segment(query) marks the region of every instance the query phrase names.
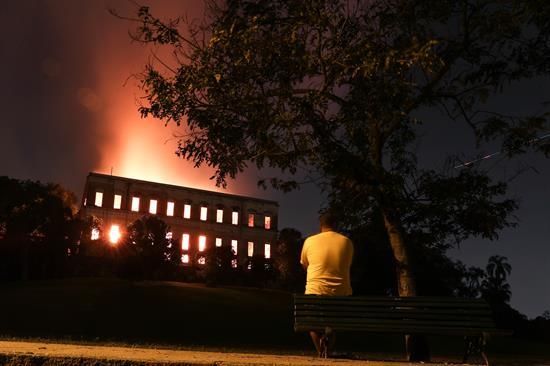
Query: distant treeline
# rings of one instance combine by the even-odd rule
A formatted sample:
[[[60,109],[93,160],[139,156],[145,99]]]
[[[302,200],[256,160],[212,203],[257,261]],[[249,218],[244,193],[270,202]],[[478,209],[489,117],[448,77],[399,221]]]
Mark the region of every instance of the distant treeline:
[[[92,229],[101,230],[101,221],[94,217],[81,218],[77,211],[78,207],[75,195],[57,184],[46,184],[0,177],[0,281],[32,280],[80,276],[98,276],[119,277],[138,280],[171,280],[207,283],[212,286],[233,285],[280,288],[296,292],[304,292],[305,274],[299,262],[300,254],[304,239],[299,231],[288,228],[280,230],[278,240],[273,247],[272,259],[255,256],[235,268],[235,257],[229,247],[212,247],[199,254],[203,258],[190,258],[191,261],[203,260],[205,264],[198,266],[182,266],[180,245],[166,235],[170,230],[169,226],[156,216],[145,216],[126,227],[126,234],[115,246],[103,239],[108,235],[100,235],[99,239],[91,240]],[[517,336],[550,339],[550,312],[546,312],[531,321],[510,306],[511,290],[507,280],[512,268],[505,257],[495,256],[489,258],[486,268],[470,267],[448,257],[445,250],[437,246],[415,245],[411,254],[415,264],[419,295],[429,295],[484,298],[492,305],[498,325],[515,330]],[[355,243],[355,256],[352,271],[352,283],[355,295],[396,295],[396,275],[394,261],[382,223],[372,222],[368,225],[345,230]]]

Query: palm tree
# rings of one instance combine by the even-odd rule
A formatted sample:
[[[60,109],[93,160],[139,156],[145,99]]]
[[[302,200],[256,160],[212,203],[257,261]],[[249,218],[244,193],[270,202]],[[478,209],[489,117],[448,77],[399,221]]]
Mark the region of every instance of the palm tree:
[[[508,261],[507,257],[495,255],[489,258],[486,268],[486,276],[482,284],[482,289],[483,297],[487,299],[489,302],[506,303],[510,301],[511,293],[510,285],[506,282],[507,278],[511,273],[512,268]]]
[[[507,257],[496,255],[490,257],[487,264],[486,269],[488,277],[494,278],[499,282],[505,282],[508,275],[510,275],[512,267],[507,261],[508,261]]]

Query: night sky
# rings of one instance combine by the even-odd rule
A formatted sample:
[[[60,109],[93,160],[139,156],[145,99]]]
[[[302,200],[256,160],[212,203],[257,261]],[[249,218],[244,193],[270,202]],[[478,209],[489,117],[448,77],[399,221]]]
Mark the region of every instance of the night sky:
[[[137,80],[131,76],[139,72],[151,56],[151,49],[130,41],[128,34],[131,25],[110,15],[106,9],[113,8],[122,14],[133,15],[135,7],[132,1],[8,0],[2,2],[0,13],[1,38],[0,43],[1,66],[0,71],[0,174],[16,178],[59,183],[81,196],[86,175],[91,171],[135,178],[220,191],[209,178],[213,172],[206,168],[197,169],[174,155],[176,128],[151,119],[141,120],[136,110],[141,96]],[[528,171],[511,181],[510,195],[519,199],[521,209],[516,212],[520,227],[502,232],[498,241],[471,240],[452,252],[452,256],[472,265],[484,266],[489,256],[496,254],[507,256],[513,268],[510,280],[513,294],[512,305],[531,318],[550,308],[550,161],[532,154],[510,161],[495,158],[484,163],[497,178],[509,179],[521,167],[531,164],[539,171]],[[230,183],[227,192],[278,200],[280,204],[280,227],[295,227],[307,236],[317,231],[317,213],[323,197],[315,187],[308,186],[290,194],[256,189],[256,178],[270,174],[251,170]],[[465,157],[494,151],[476,149],[465,128],[459,124],[446,121],[440,114],[434,113],[429,116],[435,123],[425,130],[418,146],[421,164],[428,166],[441,166],[447,152],[460,153]],[[545,78],[513,85],[506,95],[496,98],[490,103],[501,110],[518,114],[540,110],[540,101],[550,100],[550,81]],[[154,14],[162,16],[187,15],[191,18],[202,16],[202,0],[163,0],[142,2],[150,5]]]

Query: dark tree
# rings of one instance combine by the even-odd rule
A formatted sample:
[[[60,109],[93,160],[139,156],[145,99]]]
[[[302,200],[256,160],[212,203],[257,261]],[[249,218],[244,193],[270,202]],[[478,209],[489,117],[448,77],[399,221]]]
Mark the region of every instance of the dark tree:
[[[139,265],[139,271],[144,278],[155,279],[167,276],[174,265],[180,261],[181,251],[177,244],[167,237],[169,230],[169,226],[163,221],[155,216],[145,216],[128,226],[126,238],[122,245],[121,251],[126,251],[125,255],[131,260],[133,255]]]
[[[403,296],[416,295],[417,287],[411,255],[412,237],[428,236],[432,244],[449,245],[473,235],[494,239],[499,229],[510,225],[509,216],[516,203],[504,198],[506,184],[492,181],[479,167],[470,165],[470,169],[450,169],[440,172],[419,167],[411,146],[417,141],[419,126],[428,127],[438,121],[425,117],[424,111],[439,107],[449,118],[467,124],[479,145],[499,146],[508,157],[532,149],[550,153],[550,144],[536,143],[541,132],[549,130],[547,115],[507,116],[500,110],[490,110],[485,103],[490,96],[505,90],[515,81],[547,74],[550,69],[550,5],[541,0],[383,1],[352,1],[330,0],[290,2],[279,0],[235,0],[220,4],[212,1],[206,21],[188,32],[178,27],[182,22],[154,18],[146,6],[139,9],[134,37],[141,41],[169,46],[175,58],[148,65],[141,78],[147,102],[140,110],[143,115],[186,124],[177,153],[199,166],[206,163],[216,169],[215,178],[222,185],[250,165],[279,168],[285,174],[258,183],[286,190],[296,188],[300,182],[292,174],[307,172],[330,193],[332,203],[344,205],[353,221],[367,220],[377,212],[381,216],[395,261],[398,293]]]
[[[303,240],[302,235],[298,230],[291,228],[283,228],[280,232],[276,243],[274,247],[273,260],[273,265],[276,276],[277,284],[283,288],[294,291],[303,292],[305,287],[305,275],[300,263],[300,257],[304,239]]]
[[[0,177],[0,249],[3,253],[0,257],[0,273],[9,278],[54,277],[66,275],[68,268],[68,258],[76,253],[76,246],[79,236],[77,228],[77,221],[74,216],[76,209],[76,199],[73,193],[56,184],[47,184],[31,181],[22,181],[5,177]]]
[[[507,281],[507,277],[511,274],[512,267],[508,262],[506,257],[496,255],[489,258],[486,268],[486,275],[482,282],[482,296],[491,303],[500,303],[502,304],[510,302],[511,294],[510,286]]]
[[[225,246],[219,247],[211,246],[202,254],[205,260],[205,263],[202,270],[206,284],[210,286],[215,286],[221,284],[225,284],[232,283],[235,279],[234,269],[231,267],[232,259],[234,258],[234,254],[229,246]]]

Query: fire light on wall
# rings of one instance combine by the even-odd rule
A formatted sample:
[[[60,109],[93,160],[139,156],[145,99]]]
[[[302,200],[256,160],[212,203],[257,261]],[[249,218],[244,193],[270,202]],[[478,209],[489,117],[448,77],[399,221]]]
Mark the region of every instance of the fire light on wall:
[[[206,246],[206,236],[202,235],[200,236],[199,237],[199,248],[198,248],[200,252],[203,252],[205,250]]]

